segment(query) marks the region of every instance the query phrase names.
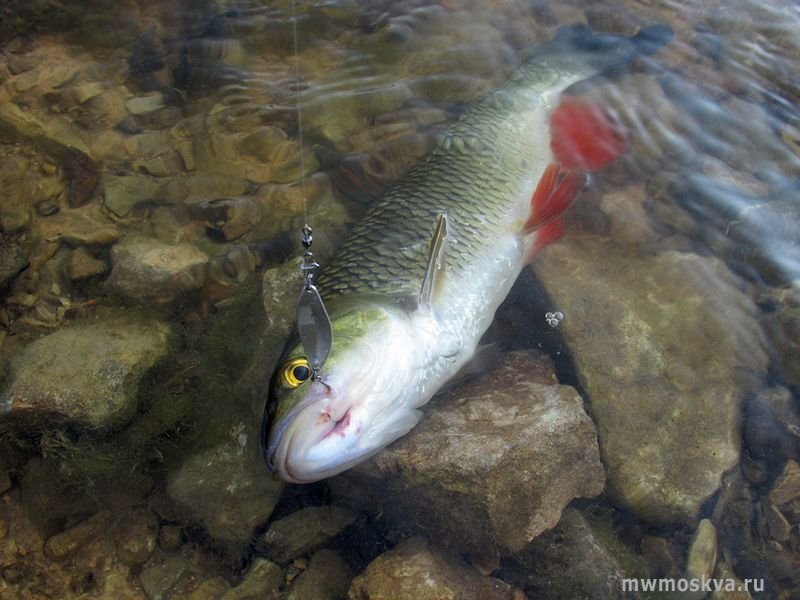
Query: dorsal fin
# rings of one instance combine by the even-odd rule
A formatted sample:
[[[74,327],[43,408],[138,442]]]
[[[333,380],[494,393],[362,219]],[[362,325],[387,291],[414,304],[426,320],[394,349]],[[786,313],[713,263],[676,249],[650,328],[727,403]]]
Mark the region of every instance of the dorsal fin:
[[[430,246],[426,268],[419,295],[419,304],[423,306],[430,306],[433,298],[440,284],[445,267],[445,250],[447,234],[447,218],[446,213],[440,213],[437,217]]]

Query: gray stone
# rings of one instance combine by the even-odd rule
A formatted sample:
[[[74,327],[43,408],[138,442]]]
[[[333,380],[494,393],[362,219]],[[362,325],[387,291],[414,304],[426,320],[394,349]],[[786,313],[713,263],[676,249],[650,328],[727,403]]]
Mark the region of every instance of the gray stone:
[[[230,584],[223,578],[218,576],[204,581],[195,589],[186,596],[186,600],[220,600],[231,588]]]
[[[107,283],[111,290],[136,303],[163,306],[173,303],[183,295],[201,288],[205,280],[208,257],[192,244],[167,244],[152,238],[129,238],[115,245],[111,250],[112,270]]]
[[[8,281],[12,279],[28,265],[28,258],[22,248],[16,244],[0,244],[0,287],[4,286]]]
[[[222,596],[222,600],[267,600],[278,597],[278,587],[283,583],[284,577],[282,569],[276,564],[264,559],[256,559],[241,584],[228,591]]]
[[[590,517],[573,508],[566,508],[557,526],[540,536],[522,553],[514,557],[510,565],[512,572],[518,572],[519,579],[524,582],[524,590],[531,598],[582,598],[605,599],[638,598],[638,594],[622,594],[622,581],[627,578],[636,578],[646,576],[645,568],[633,549],[622,543],[613,532],[613,526],[605,516]]]
[[[402,542],[397,547],[373,560],[364,571],[353,580],[348,594],[351,599],[371,599],[412,598],[416,600],[439,600],[443,598],[455,600],[467,600],[478,597],[484,600],[503,599],[510,600],[522,597],[519,591],[498,579],[483,576],[457,559],[452,551],[445,553],[432,547],[422,537],[415,537]]]
[[[146,509],[136,509],[126,516],[121,524],[121,530],[119,535],[118,550],[119,559],[128,566],[137,566],[146,562],[155,550],[158,530],[158,520],[154,513]]]
[[[0,461],[0,494],[1,494],[11,489],[13,484],[12,483],[8,469],[6,465],[3,461]]]
[[[782,473],[776,481],[773,489],[769,495],[770,500],[778,507],[791,502],[796,499],[800,498],[800,465],[793,460],[788,460]]]
[[[103,535],[108,525],[108,513],[99,513],[67,530],[52,536],[48,539],[45,545],[45,552],[51,559],[63,559],[74,553],[81,547],[86,545],[91,541]]]
[[[354,91],[346,94],[325,95],[309,104],[308,109],[304,111],[304,124],[308,131],[316,131],[335,145],[346,144],[348,136],[363,129],[373,117],[399,109],[413,95],[407,84],[403,83],[371,87]]]
[[[137,385],[141,378],[167,351],[168,327],[162,323],[141,321],[130,319],[117,319],[85,323],[78,323],[42,337],[28,345],[12,362],[8,386],[0,396],[0,413],[9,413],[34,419],[52,419],[98,428],[118,426],[125,423],[136,413]]]
[[[752,597],[744,583],[734,572],[731,568],[724,560],[720,560],[714,575],[715,579],[725,581],[725,589],[718,591],[714,590],[709,597],[710,600],[750,600]]]
[[[299,260],[289,260],[281,265],[264,271],[262,279],[262,291],[264,308],[266,315],[268,329],[276,339],[286,339],[293,329],[296,317],[296,303],[299,289],[301,289],[303,284],[302,275],[299,268],[300,264]]]
[[[175,525],[165,525],[160,528],[158,538],[158,543],[161,548],[168,551],[173,551],[178,549],[183,543],[183,528]]]
[[[756,305],[740,291],[740,283],[718,259],[671,251],[651,256],[625,255],[610,242],[591,236],[572,235],[567,242],[548,246],[534,265],[555,306],[567,316],[559,328],[572,353],[579,379],[588,395],[598,430],[612,496],[644,519],[657,523],[694,522],[701,504],[717,490],[722,474],[739,460],[739,417],[742,398],[756,387],[767,368],[763,333],[756,320]]]
[[[306,570],[302,572],[292,584],[286,594],[286,600],[315,600],[323,598],[333,600],[346,598],[348,589],[353,578],[353,573],[345,561],[334,551],[327,549],[321,549],[313,555]]]
[[[163,95],[159,92],[155,92],[143,96],[139,96],[131,98],[125,102],[125,107],[132,115],[146,115],[156,111],[164,107],[164,100]]]
[[[715,571],[717,556],[717,540],[716,529],[709,519],[703,519],[700,522],[690,544],[689,549],[686,570],[686,579],[710,579]]]
[[[115,242],[121,237],[121,232],[102,212],[102,208],[94,204],[80,208],[63,210],[39,222],[37,229],[40,236],[50,242],[61,241],[73,246],[90,245],[106,246]]]
[[[549,381],[538,364],[541,359],[531,352],[514,352],[504,355],[501,366],[433,401],[425,410],[425,415],[417,427],[371,460],[330,482],[343,501],[383,514],[399,525],[415,524],[454,551],[465,552],[491,571],[500,555],[518,552],[537,536],[557,523],[565,506],[575,498],[596,496],[603,491],[605,477],[599,454],[595,426],[584,411],[581,397],[572,387],[540,383],[542,379]]]
[[[171,498],[185,507],[190,517],[204,525],[215,539],[246,546],[252,536],[254,527],[268,518],[279,498],[283,487],[282,483],[271,478],[265,467],[258,437],[258,422],[254,418],[252,422],[244,423],[232,428],[226,441],[216,447],[198,452],[186,459],[180,468],[169,475],[167,491]]]
[[[66,266],[67,276],[73,281],[79,281],[105,274],[108,270],[108,266],[104,261],[94,257],[85,247],[80,247],[72,252]]]
[[[320,507],[306,507],[286,517],[273,522],[270,527],[258,541],[260,552],[279,563],[286,563],[295,558],[310,552],[326,544],[354,521],[357,515],[346,509],[334,506],[322,506]]]
[[[786,542],[789,540],[792,526],[787,519],[775,505],[767,499],[761,500],[761,507],[765,519],[768,532],[771,539],[781,542]]]
[[[247,195],[254,190],[254,186],[244,179],[220,174],[202,174],[198,173],[188,175],[184,177],[162,178],[165,182],[158,188],[157,197],[166,202],[185,202],[190,204],[216,197],[231,197]]]
[[[83,104],[92,99],[102,94],[105,90],[104,84],[97,82],[84,82],[73,86],[70,89],[73,94],[75,99],[78,104]]]
[[[186,572],[192,570],[192,566],[186,558],[179,556],[167,558],[164,562],[146,567],[139,576],[140,582],[149,600],[159,600],[170,597],[170,591],[182,578]]]
[[[126,216],[138,204],[146,202],[152,202],[155,198],[157,190],[165,183],[158,178],[142,174],[135,174],[119,175],[108,173],[103,173],[102,180],[104,192],[104,203],[106,207],[120,217]]]
[[[776,303],[776,310],[768,312],[762,316],[762,322],[775,350],[774,356],[775,366],[789,385],[800,386],[800,286],[796,285],[792,288],[775,290],[774,297],[767,299]]]
[[[30,212],[27,206],[23,205],[12,206],[3,206],[0,212],[0,231],[9,234],[15,234],[27,228],[30,224],[31,219]],[[6,248],[6,252],[13,248]],[[4,244],[4,246],[12,246],[9,244]],[[8,260],[6,257],[4,260]]]

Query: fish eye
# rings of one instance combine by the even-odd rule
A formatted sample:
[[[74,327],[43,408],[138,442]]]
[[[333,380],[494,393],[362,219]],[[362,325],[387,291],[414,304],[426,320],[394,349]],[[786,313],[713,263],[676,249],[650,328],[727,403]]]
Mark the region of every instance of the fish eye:
[[[284,384],[291,388],[297,388],[311,376],[311,370],[309,362],[304,358],[297,358],[287,362],[282,371],[282,379]]]

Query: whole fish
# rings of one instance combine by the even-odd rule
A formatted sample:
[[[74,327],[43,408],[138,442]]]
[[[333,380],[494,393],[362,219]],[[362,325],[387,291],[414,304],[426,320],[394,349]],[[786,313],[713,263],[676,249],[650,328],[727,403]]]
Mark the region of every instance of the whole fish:
[[[625,136],[603,109],[560,94],[573,83],[625,65],[639,55],[654,52],[672,36],[668,27],[654,25],[631,38],[595,34],[583,27],[567,28],[537,50],[504,84],[480,98],[446,131],[436,149],[397,182],[373,204],[319,278],[318,289],[329,312],[334,341],[318,379],[301,343],[290,344],[272,378],[262,426],[262,442],[268,466],[287,482],[306,483],[332,476],[361,462],[412,429],[422,416],[419,409],[474,356],[479,341],[521,270],[543,246],[563,232],[559,218],[585,184],[587,171],[599,169],[617,158],[626,146]]]

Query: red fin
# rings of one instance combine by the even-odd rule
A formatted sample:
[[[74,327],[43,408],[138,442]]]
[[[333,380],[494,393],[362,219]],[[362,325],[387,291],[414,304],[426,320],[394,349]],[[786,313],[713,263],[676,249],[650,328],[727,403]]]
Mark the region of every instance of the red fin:
[[[565,231],[564,225],[562,219],[558,219],[543,226],[537,231],[530,253],[529,262],[546,246],[562,237]]]
[[[588,180],[584,172],[567,171],[557,165],[550,164],[545,170],[531,199],[531,212],[530,216],[523,226],[523,232],[527,234],[540,229],[559,218],[571,205]]]
[[[616,160],[628,148],[628,138],[624,129],[602,106],[568,96],[563,96],[559,106],[552,111],[550,118],[551,140],[551,149],[556,161],[567,169],[575,169],[593,171],[599,170]]]

